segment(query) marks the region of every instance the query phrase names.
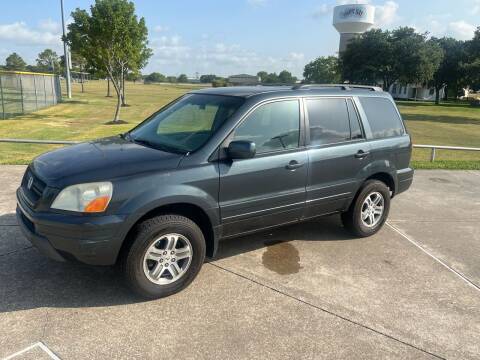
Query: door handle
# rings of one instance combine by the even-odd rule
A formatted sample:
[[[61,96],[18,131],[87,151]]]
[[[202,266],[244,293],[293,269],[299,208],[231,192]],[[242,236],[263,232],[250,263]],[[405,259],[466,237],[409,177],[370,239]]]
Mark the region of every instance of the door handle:
[[[286,165],[286,169],[290,170],[294,170],[299,168],[303,166],[305,164],[297,162],[296,160],[292,160]]]
[[[362,159],[366,157],[370,154],[370,152],[361,150],[359,150],[355,155],[356,158]]]

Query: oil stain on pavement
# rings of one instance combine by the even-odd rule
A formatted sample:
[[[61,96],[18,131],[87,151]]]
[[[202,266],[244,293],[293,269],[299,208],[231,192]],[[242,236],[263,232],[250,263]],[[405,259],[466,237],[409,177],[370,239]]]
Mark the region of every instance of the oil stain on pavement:
[[[298,250],[293,245],[288,242],[278,241],[268,241],[264,243],[267,247],[262,257],[262,264],[268,269],[281,275],[288,275],[298,273],[301,268],[300,263],[300,258]]]

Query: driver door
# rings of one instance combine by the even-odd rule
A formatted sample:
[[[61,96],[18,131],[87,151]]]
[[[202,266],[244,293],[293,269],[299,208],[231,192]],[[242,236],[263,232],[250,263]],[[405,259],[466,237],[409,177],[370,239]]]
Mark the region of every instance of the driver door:
[[[219,199],[221,216],[223,228],[223,236],[227,237],[286,223],[299,221],[305,207],[308,158],[303,142],[303,128],[301,124],[300,103],[298,99],[269,102],[254,109],[235,130],[229,141],[238,140],[245,140],[254,142],[256,146],[256,154],[252,159],[226,160],[220,163],[220,182]]]

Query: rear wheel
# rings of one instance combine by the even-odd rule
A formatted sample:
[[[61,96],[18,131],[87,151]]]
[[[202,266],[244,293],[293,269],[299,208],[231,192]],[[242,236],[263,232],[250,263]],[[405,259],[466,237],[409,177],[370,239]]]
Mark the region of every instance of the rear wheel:
[[[376,180],[367,180],[350,207],[349,210],[341,215],[342,221],[346,229],[357,236],[364,237],[370,236],[379,231],[385,222],[388,216],[390,205],[390,193],[389,189],[383,182]]]
[[[134,241],[123,261],[124,272],[129,286],[137,293],[143,297],[150,298],[159,298],[171,295],[183,289],[191,283],[202,267],[205,256],[205,240],[203,234],[198,225],[188,218],[177,215],[163,215],[146,220],[138,225],[135,230]]]

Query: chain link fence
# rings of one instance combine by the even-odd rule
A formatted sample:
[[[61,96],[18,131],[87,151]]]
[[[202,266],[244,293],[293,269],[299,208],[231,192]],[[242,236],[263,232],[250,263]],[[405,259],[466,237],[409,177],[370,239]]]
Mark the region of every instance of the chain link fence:
[[[0,120],[9,118],[20,114],[24,114],[57,104],[61,99],[61,89],[59,76],[50,74],[19,72],[6,72],[0,71]]]

